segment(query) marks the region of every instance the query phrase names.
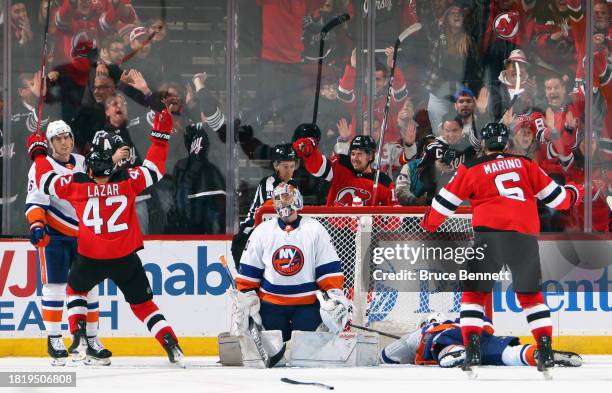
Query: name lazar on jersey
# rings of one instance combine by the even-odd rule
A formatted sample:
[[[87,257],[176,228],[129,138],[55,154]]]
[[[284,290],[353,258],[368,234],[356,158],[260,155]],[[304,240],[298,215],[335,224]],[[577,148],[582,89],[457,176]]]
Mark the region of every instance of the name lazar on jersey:
[[[493,162],[489,164],[485,164],[484,167],[485,174],[489,174],[505,170],[521,168],[523,166],[521,160],[517,158],[512,159]]]
[[[88,197],[103,197],[114,196],[119,195],[119,184],[99,184],[97,185],[89,186],[87,190],[88,190]]]

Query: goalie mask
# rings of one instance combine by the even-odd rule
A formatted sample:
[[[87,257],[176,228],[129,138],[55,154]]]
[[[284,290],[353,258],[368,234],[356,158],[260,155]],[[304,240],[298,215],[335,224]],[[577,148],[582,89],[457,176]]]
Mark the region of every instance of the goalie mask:
[[[303,208],[303,199],[298,189],[292,184],[283,182],[276,186],[273,191],[272,200],[275,209],[279,217],[284,221],[295,212]]]

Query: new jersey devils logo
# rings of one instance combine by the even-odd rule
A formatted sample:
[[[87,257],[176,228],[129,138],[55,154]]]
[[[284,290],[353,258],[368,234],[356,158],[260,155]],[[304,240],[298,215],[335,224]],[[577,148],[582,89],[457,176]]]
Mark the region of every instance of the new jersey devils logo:
[[[517,34],[519,30],[520,21],[520,17],[519,13],[515,11],[511,11],[500,14],[495,18],[494,23],[494,29],[497,35],[501,38],[505,39],[509,39],[514,38]]]
[[[298,273],[302,268],[304,264],[304,257],[302,251],[297,247],[289,245],[285,245],[275,251],[272,256],[272,264],[276,272],[283,276],[292,276]]]
[[[369,191],[359,188],[347,187],[340,190],[337,194],[335,204],[343,206],[352,206],[352,204],[354,197],[359,197],[363,201],[363,205],[367,205],[367,201],[370,201],[371,195]]]

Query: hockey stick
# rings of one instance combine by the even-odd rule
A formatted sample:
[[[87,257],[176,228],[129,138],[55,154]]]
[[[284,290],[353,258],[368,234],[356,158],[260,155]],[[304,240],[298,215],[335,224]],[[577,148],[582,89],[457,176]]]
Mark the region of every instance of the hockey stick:
[[[254,319],[249,315],[248,322],[248,330],[249,334],[253,340],[266,368],[271,368],[281,360],[284,355],[286,348],[286,344],[284,344],[277,354],[270,356],[263,346],[263,341],[260,332],[261,328],[256,324]],[[229,279],[233,289],[236,289],[236,283],[227,264],[226,257],[220,254],[219,259]]]
[[[384,136],[387,124],[391,101],[392,89],[396,64],[397,55],[399,47],[406,38],[421,30],[422,26],[420,23],[415,23],[403,31],[399,36],[395,42],[394,47],[392,63],[388,84],[388,87],[384,112],[377,149],[376,162],[376,170],[375,179],[373,187],[373,192],[372,205],[375,205],[377,196],[380,173],[380,165],[381,161],[382,147],[384,140]]]
[[[45,22],[43,45],[41,58],[40,77],[40,82],[38,102],[37,109],[37,118],[36,133],[39,134],[41,133],[42,122],[43,106],[44,100],[46,94],[42,94],[45,90],[46,66],[48,54],[48,43],[49,29],[51,9],[51,0],[47,0],[47,14]]]
[[[287,378],[281,378],[281,381],[287,383],[295,385],[309,385],[313,386],[320,387],[327,390],[334,390],[333,386],[315,382],[302,382]]]
[[[318,60],[317,76],[315,98],[314,104],[312,124],[315,125],[317,120],[318,110],[319,97],[321,84],[322,64],[323,63],[324,39],[325,36],[330,30],[344,22],[349,20],[350,18],[349,14],[343,14],[338,16],[337,16],[328,22],[322,29],[320,35],[319,51]]]
[[[520,87],[521,83],[520,72],[520,68],[518,64],[518,62],[513,62],[515,63],[516,73],[515,89],[516,93],[515,94],[512,98],[510,102],[501,115],[501,116],[497,121],[498,123],[502,123],[504,117],[509,110],[513,107],[520,95]]]
[[[400,339],[402,337],[393,334],[370,328],[364,326],[356,325],[352,323],[348,325],[357,329],[366,331],[381,334],[379,335],[383,336],[396,339]]]

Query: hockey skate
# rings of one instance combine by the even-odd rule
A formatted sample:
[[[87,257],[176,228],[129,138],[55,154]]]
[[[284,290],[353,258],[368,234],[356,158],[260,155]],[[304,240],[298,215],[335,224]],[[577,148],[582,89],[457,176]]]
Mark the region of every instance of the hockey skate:
[[[86,339],[86,358],[83,364],[90,365],[99,365],[106,366],[110,365],[111,361],[110,359],[112,355],[111,351],[103,347],[97,336],[88,336]]]
[[[72,362],[78,362],[84,360],[86,356],[87,343],[86,340],[86,322],[81,320],[76,323],[78,328],[73,335],[73,340],[68,350],[72,358]]]
[[[572,352],[568,352],[560,351],[553,350],[553,356],[554,364],[558,366],[569,367],[580,367],[583,363],[581,356],[576,353]]]
[[[468,338],[468,344],[465,351],[465,360],[462,369],[467,374],[470,379],[476,379],[477,375],[478,367],[481,363],[480,336],[475,333],[471,333]]]
[[[440,367],[445,368],[449,368],[458,367],[463,365],[465,361],[465,351],[464,346],[452,345],[443,349],[438,356],[438,363]]]
[[[68,357],[68,352],[65,347],[62,336],[60,335],[47,336],[48,350],[48,355],[52,358],[51,365],[54,366],[64,366]]]
[[[184,355],[176,339],[169,333],[168,333],[163,336],[164,346],[169,358],[170,363],[174,364],[182,368],[185,368]]]
[[[552,348],[551,339],[549,336],[542,336],[538,339],[537,362],[537,370],[543,373],[544,379],[551,379],[552,377],[550,370],[555,365]]]

